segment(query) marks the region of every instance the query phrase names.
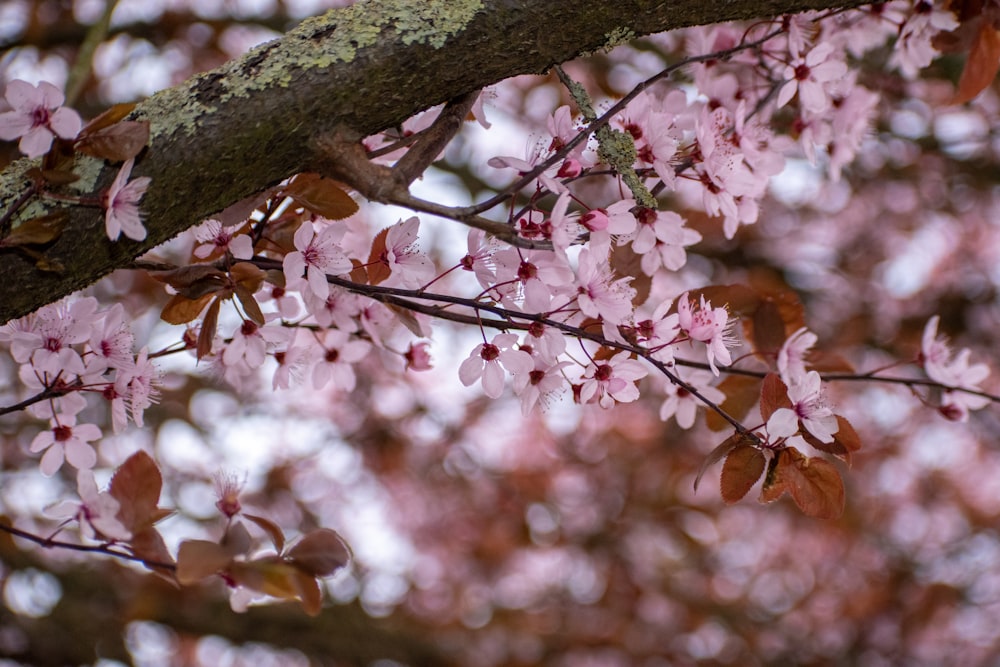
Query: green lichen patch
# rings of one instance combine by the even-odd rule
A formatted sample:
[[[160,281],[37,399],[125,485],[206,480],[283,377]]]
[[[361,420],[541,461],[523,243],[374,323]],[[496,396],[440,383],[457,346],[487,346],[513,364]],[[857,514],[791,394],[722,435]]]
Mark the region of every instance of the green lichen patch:
[[[295,72],[353,62],[359,50],[374,45],[380,36],[392,29],[406,45],[426,44],[438,49],[451,37],[462,31],[482,7],[482,0],[396,0],[392,2],[361,2],[308,19],[280,39],[256,47],[242,57],[213,71],[193,78],[183,85],[154,95],[137,107],[138,116],[150,119],[152,138],[175,132],[193,135],[203,115],[216,111],[217,107],[202,100],[220,103],[277,86],[286,87],[291,85]]]

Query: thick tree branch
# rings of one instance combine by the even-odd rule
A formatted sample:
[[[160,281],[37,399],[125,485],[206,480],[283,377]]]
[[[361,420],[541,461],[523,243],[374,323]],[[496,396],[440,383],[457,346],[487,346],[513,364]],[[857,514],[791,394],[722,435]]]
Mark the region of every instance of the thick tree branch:
[[[342,129],[361,137],[398,124],[414,113],[515,75],[537,73],[589,51],[614,45],[611,35],[643,35],[691,25],[772,16],[814,9],[863,4],[852,0],[732,0],[666,2],[650,0],[565,2],[548,0],[512,3],[505,0],[461,1],[389,0],[360,3],[307,21],[281,39],[256,48],[242,58],[150,97],[134,111],[131,118],[149,120],[153,134],[148,149],[139,159],[132,176],[150,176],[153,182],[143,202],[149,233],[145,242],[107,241],[101,210],[73,206],[67,231],[45,252],[49,265],[65,267],[60,272],[42,272],[30,260],[13,253],[0,253],[0,323],[22,315],[87,285],[225,207],[301,171],[310,160],[315,138]],[[74,170],[83,176],[75,185],[79,193],[93,195],[108,187],[119,166],[78,156]],[[0,175],[0,210],[7,210],[31,183],[26,171],[37,163],[21,159]],[[32,200],[20,220],[46,212],[41,203]]]

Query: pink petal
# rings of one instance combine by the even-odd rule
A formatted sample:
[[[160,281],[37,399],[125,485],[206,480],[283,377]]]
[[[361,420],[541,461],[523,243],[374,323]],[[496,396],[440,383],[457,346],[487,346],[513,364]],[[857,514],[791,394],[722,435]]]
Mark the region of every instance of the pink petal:
[[[49,126],[53,132],[64,139],[75,139],[82,127],[82,121],[79,115],[71,109],[65,108],[60,108],[50,117]]]
[[[5,98],[15,110],[22,111],[32,111],[37,107],[43,104],[44,98],[44,93],[34,86],[22,80],[13,80],[8,85],[5,92]],[[62,105],[61,102],[55,106]]]

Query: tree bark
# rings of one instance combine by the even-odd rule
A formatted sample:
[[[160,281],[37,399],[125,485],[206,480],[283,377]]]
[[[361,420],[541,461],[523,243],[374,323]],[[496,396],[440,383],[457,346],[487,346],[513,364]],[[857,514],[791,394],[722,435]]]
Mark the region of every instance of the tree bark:
[[[281,38],[256,48],[241,58],[154,95],[138,105],[129,118],[149,120],[152,133],[148,148],[138,157],[132,177],[149,176],[153,180],[142,204],[149,236],[142,242],[107,240],[101,208],[68,205],[36,198],[14,220],[14,225],[64,205],[71,217],[63,235],[44,250],[45,263],[62,268],[43,272],[24,252],[0,250],[0,323],[19,317],[88,285],[117,268],[128,266],[134,258],[230,205],[304,170],[312,160],[316,138],[340,129],[363,137],[396,125],[422,110],[518,74],[540,74],[555,65],[629,38],[687,26],[862,4],[856,0],[586,0],[438,0],[390,0],[362,3],[308,20]],[[74,170],[83,177],[67,193],[98,195],[109,186],[120,166],[77,155]],[[19,159],[0,174],[0,216],[12,206],[31,184],[26,172],[39,162]]]

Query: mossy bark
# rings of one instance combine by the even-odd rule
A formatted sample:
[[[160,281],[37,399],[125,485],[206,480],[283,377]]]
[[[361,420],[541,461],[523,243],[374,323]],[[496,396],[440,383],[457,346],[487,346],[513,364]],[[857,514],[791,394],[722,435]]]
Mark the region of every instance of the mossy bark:
[[[0,252],[0,323],[19,317],[91,283],[229,205],[301,171],[310,162],[315,137],[345,127],[361,136],[392,127],[419,111],[515,75],[545,72],[549,67],[606,46],[613,35],[643,35],[686,26],[859,4],[856,0],[674,0],[598,0],[468,1],[389,0],[363,3],[309,20],[282,38],[254,50],[238,60],[155,95],[139,105],[131,117],[150,120],[153,134],[149,147],[138,159],[132,177],[149,176],[153,181],[142,203],[149,236],[142,242],[106,239],[101,208],[71,207],[68,229],[44,254],[48,263],[62,266],[61,271],[42,271],[23,254],[7,250]],[[25,161],[19,161],[0,174],[0,211],[6,211],[25,189]],[[89,188],[96,195],[110,184],[119,165],[104,164]]]

